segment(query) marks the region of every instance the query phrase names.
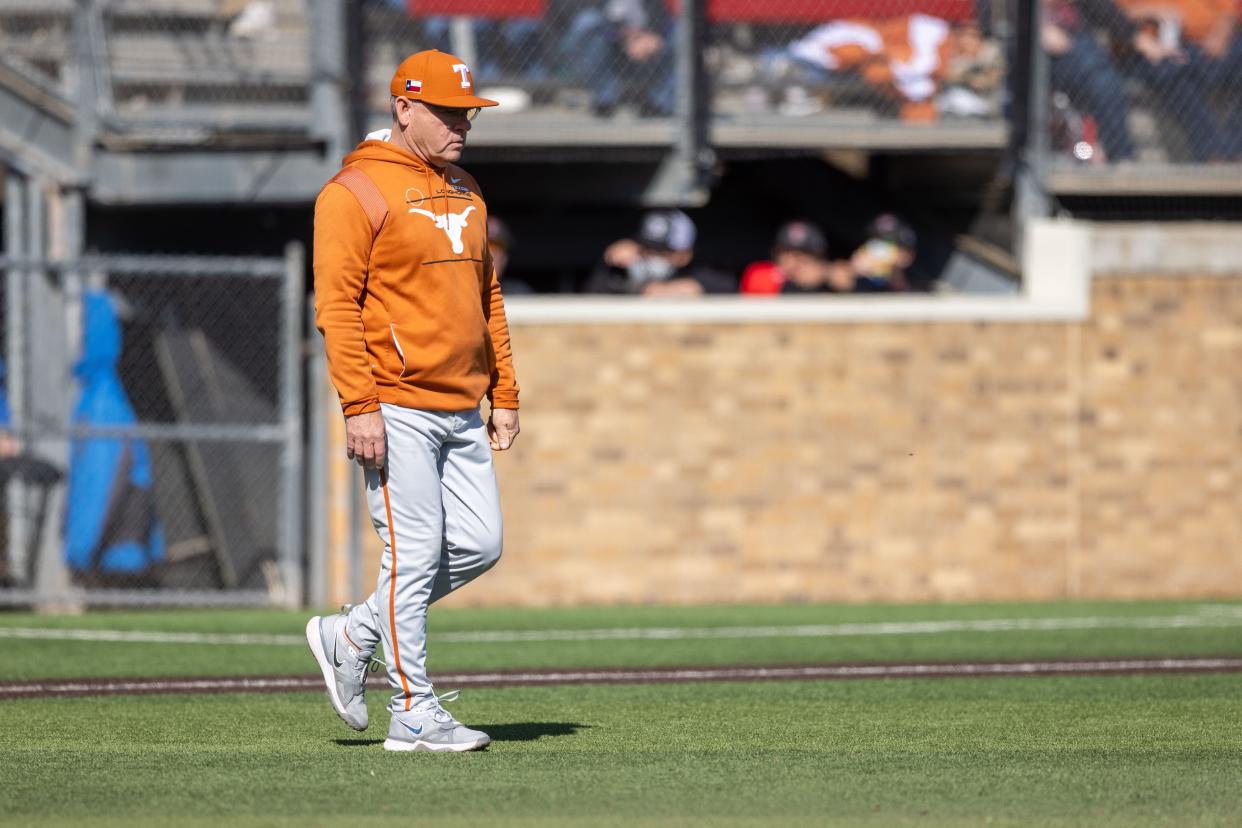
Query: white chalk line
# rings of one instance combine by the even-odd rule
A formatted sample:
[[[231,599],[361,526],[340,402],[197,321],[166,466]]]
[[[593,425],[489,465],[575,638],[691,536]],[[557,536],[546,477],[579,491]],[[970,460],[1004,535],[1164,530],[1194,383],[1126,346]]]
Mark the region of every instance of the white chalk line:
[[[1092,630],[1144,630],[1242,627],[1242,611],[1223,605],[1195,615],[990,619],[853,623],[814,625],[762,626],[614,628],[562,630],[459,631],[433,634],[436,642],[457,643],[577,642],[584,641],[810,638],[943,634],[960,632],[991,633]],[[99,629],[0,627],[0,638],[40,640],[167,644],[305,646],[304,636],[279,634],[173,632]]]
[[[137,693],[181,693],[235,691],[266,691],[322,689],[324,681],[317,677],[289,677],[285,678],[236,678],[169,680],[134,680],[118,681],[96,680],[88,681],[43,681],[6,685],[0,682],[0,697],[8,696],[52,694],[57,695],[91,695]]]
[[[935,663],[888,665],[838,665],[747,668],[653,669],[507,673],[477,673],[435,676],[440,684],[554,684],[596,682],[671,682],[835,678],[877,678],[933,676],[1016,675],[1095,673],[1182,672],[1187,671],[1242,670],[1242,658],[1167,658],[1079,661],[964,663]]]
[[[442,674],[433,676],[437,684],[460,686],[518,686],[596,683],[642,683],[783,680],[965,677],[978,676],[1033,676],[1046,675],[1175,673],[1242,670],[1242,658],[1163,658],[1159,659],[1114,659],[1083,661],[1055,661],[804,666],[640,669]],[[54,681],[0,683],[0,698],[19,698],[46,695],[79,696],[145,693],[278,692],[323,689],[320,677],[303,677]]]

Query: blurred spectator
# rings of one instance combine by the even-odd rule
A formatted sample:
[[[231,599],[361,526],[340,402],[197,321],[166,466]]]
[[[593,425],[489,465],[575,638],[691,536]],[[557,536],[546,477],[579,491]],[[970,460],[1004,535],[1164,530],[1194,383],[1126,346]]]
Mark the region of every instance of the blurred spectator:
[[[853,291],[865,293],[884,292],[903,292],[910,289],[908,271],[915,258],[917,239],[915,232],[904,220],[891,213],[883,213],[873,220],[867,231],[868,240],[857,249],[851,258],[854,280]]]
[[[1142,82],[1166,117],[1175,121],[1187,139],[1195,160],[1203,161],[1226,158],[1228,154],[1226,143],[1205,95],[1204,60],[1194,41],[1220,38],[1213,31],[1231,31],[1234,17],[1231,0],[1120,0],[1120,6],[1129,14],[1128,27],[1122,31],[1113,30],[1112,35],[1124,34],[1123,43],[1128,45],[1125,67],[1128,74]]]
[[[507,295],[534,293],[533,289],[526,281],[505,276],[509,259],[509,253],[513,245],[513,238],[506,224],[500,218],[489,214],[487,225],[488,235],[488,245],[496,274],[502,285],[503,292]]]
[[[506,224],[497,216],[489,215],[487,225],[489,250],[498,279],[503,279],[508,261],[508,255],[512,245],[512,236]]]
[[[1116,162],[1132,159],[1135,154],[1135,146],[1128,126],[1129,106],[1122,78],[1109,55],[1096,39],[1093,29],[1124,32],[1133,28],[1124,15],[1110,0],[1044,0],[1041,42],[1049,57],[1051,86],[1067,94],[1075,107],[1090,114],[1098,125],[1099,138],[1108,161]]]
[[[1242,35],[1239,31],[1239,17],[1242,13],[1242,3],[1236,12],[1221,20],[1197,43],[1204,54],[1203,70],[1210,88],[1219,98],[1224,110],[1222,127],[1226,142],[1226,155],[1233,160],[1242,160]]]
[[[610,116],[618,107],[627,104],[635,106],[640,116],[668,116],[673,112],[676,80],[673,42],[674,24],[664,0],[597,0],[575,15],[562,43],[561,51],[567,64],[574,66],[580,82],[592,90],[591,108],[597,115]]]
[[[615,242],[606,249],[603,258],[590,275],[584,289],[585,293],[616,294],[638,294],[646,296],[697,296],[706,293],[733,293],[736,287],[732,279],[723,273],[694,262],[696,231],[693,221],[680,210],[661,210],[646,213],[636,236]]]
[[[1095,30],[1111,39],[1126,74],[1142,82],[1158,109],[1184,133],[1196,161],[1227,157],[1231,151],[1204,94],[1204,66],[1197,53],[1182,44],[1182,22],[1190,18],[1180,9],[1194,9],[1195,34],[1207,40],[1219,17],[1207,13],[1207,5],[1226,1],[1220,0],[1121,0],[1120,7],[1111,0],[1047,0],[1044,7],[1043,44],[1050,56],[1052,88],[1064,91],[1075,105],[1091,114],[1098,123],[1100,138],[1109,161],[1131,160],[1136,153],[1128,128],[1129,106],[1121,76],[1096,38]]]
[[[747,267],[742,276],[740,292],[749,295],[788,293],[849,292],[853,290],[853,274],[848,262],[833,262],[828,259],[828,246],[823,233],[808,221],[796,220],[787,223],[778,230],[772,249],[772,260],[754,263]]]
[[[998,43],[985,38],[978,21],[967,20],[954,23],[951,33],[951,49],[942,80],[942,91],[936,104],[942,113],[966,116],[987,117],[995,114],[996,108],[994,102],[1004,77],[1004,63],[1002,51]]]
[[[787,52],[814,83],[830,81],[834,73],[854,72],[886,97],[899,102],[901,119],[916,122],[933,121],[938,115],[937,97],[946,79],[951,79],[953,92],[945,101],[950,111],[960,114],[990,114],[993,109],[992,101],[1001,79],[1000,50],[984,40],[976,23],[952,25],[942,19],[919,13],[880,20],[839,20],[818,27],[790,45]]]
[[[1233,0],[1118,0],[1137,28],[1131,68],[1136,76],[1155,88],[1169,87],[1169,92],[1163,95],[1165,106],[1181,123],[1197,160],[1221,159],[1238,156],[1242,141],[1239,129],[1242,125],[1237,106],[1238,85],[1242,80],[1242,44],[1236,34],[1238,13]],[[1205,84],[1230,99],[1231,108],[1223,126],[1218,123],[1203,90]]]

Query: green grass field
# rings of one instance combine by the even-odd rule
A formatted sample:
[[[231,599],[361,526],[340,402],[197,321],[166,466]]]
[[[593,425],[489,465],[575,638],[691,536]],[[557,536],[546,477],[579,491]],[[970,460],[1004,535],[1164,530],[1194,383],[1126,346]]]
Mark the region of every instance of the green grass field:
[[[135,696],[0,701],[0,824],[61,825],[479,825],[783,824],[940,825],[1242,825],[1242,674],[1152,676],[922,679],[468,689],[451,708],[460,719],[493,735],[489,751],[467,755],[387,754],[380,747],[386,725],[383,693],[371,693],[372,730],[358,735],[339,722],[320,693]],[[1242,655],[1242,603],[831,606],[432,612],[431,671],[551,667],[701,665],[1143,656]],[[313,673],[311,658],[297,642],[307,614],[263,611],[91,613],[77,618],[0,614],[1,680],[62,677]],[[287,643],[259,645],[26,639],[22,630],[105,630],[289,636]],[[616,640],[558,640],[539,632],[619,629]],[[1052,620],[1051,629],[986,629],[997,619]],[[478,640],[520,630],[545,640]],[[919,631],[859,624],[929,622]],[[643,639],[655,627],[664,638]]]

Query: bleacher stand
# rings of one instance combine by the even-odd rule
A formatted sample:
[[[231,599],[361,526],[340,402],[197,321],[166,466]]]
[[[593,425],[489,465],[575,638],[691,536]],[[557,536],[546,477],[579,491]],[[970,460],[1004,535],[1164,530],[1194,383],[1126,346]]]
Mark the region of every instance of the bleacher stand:
[[[307,14],[303,0],[255,0],[239,2],[212,0],[121,0],[108,5],[104,15],[113,103],[118,116],[139,118],[150,117],[199,123],[243,122],[273,125],[288,121],[305,122],[310,68]]]
[[[0,0],[0,54],[5,62],[53,86],[64,84],[71,43],[70,30],[71,16],[74,6],[72,0]]]
[[[98,5],[100,41],[92,45],[105,65],[107,110],[102,114],[117,121],[147,121],[175,124],[243,125],[270,126],[288,122],[306,123],[310,72],[308,18],[305,0],[113,0]],[[78,6],[70,0],[47,0],[41,3],[0,0],[0,51],[5,62],[33,72],[64,92],[72,61],[73,17]]]

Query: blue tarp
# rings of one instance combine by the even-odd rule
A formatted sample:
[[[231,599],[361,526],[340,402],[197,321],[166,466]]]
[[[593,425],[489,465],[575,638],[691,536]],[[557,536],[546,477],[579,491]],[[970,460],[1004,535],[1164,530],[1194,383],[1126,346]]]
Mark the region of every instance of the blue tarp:
[[[65,557],[71,568],[112,574],[141,572],[164,557],[163,535],[153,509],[151,460],[146,445],[137,439],[74,439],[70,449],[65,531]],[[82,357],[73,369],[82,387],[71,417],[74,425],[127,425],[136,423],[136,417],[123,388],[117,370],[122,344],[121,326],[111,298],[105,291],[91,290],[84,294]]]
[[[7,431],[12,424],[11,412],[7,396],[7,363],[0,357],[0,430]]]

